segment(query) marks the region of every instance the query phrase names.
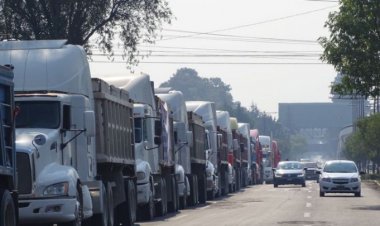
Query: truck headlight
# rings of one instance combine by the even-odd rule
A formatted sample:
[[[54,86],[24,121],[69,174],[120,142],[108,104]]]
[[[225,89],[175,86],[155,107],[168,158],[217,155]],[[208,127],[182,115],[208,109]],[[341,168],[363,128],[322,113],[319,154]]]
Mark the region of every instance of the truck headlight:
[[[280,173],[275,173],[275,177],[282,177],[282,174]]]
[[[44,189],[43,194],[45,196],[67,196],[68,194],[68,188],[69,186],[68,182],[61,182],[63,183],[59,183],[48,186]]]
[[[144,180],[146,176],[145,172],[137,172],[137,180],[142,181],[140,180]]]

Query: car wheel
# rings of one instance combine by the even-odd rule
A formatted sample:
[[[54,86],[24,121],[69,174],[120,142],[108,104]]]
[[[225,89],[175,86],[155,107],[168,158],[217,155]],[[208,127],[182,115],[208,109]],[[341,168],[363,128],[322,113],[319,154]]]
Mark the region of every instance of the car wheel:
[[[355,197],[361,197],[361,192],[360,191],[358,192],[353,193],[355,194]]]
[[[275,183],[273,184],[275,189],[276,188],[278,187],[278,184]]]
[[[306,187],[305,181],[303,184],[302,182],[302,187]]]
[[[324,197],[325,195],[325,193],[321,191],[320,192],[320,197]]]

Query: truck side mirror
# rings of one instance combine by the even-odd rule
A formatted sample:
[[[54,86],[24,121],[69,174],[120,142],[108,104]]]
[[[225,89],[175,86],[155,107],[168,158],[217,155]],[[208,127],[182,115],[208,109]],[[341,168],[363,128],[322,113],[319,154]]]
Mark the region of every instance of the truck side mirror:
[[[159,136],[160,137],[162,133],[162,122],[160,120],[156,119],[154,124],[155,128],[155,136]]]
[[[239,148],[238,140],[237,139],[233,139],[233,150],[238,150]]]
[[[94,111],[85,111],[84,114],[85,133],[86,136],[90,137],[94,137],[95,135],[95,116]]]
[[[244,143],[240,143],[240,146],[241,152],[244,152],[245,148]]]
[[[161,137],[159,136],[155,136],[154,139],[154,144],[157,145],[161,145]]]
[[[193,132],[192,131],[188,131],[186,132],[188,145],[191,149],[193,146]]]
[[[218,149],[222,147],[222,134],[217,134],[217,145]]]

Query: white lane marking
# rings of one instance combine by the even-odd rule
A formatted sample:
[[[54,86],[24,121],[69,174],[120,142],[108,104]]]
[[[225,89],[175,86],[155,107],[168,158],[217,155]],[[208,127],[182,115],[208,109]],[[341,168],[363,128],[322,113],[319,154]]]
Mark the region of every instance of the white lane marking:
[[[309,218],[311,215],[311,213],[306,212],[305,214],[304,212],[304,217],[307,218]]]
[[[310,193],[313,191],[309,190],[307,191]]]
[[[306,207],[309,208],[313,205],[310,203],[306,203]]]
[[[311,196],[307,196],[307,199],[311,199],[313,197]]]

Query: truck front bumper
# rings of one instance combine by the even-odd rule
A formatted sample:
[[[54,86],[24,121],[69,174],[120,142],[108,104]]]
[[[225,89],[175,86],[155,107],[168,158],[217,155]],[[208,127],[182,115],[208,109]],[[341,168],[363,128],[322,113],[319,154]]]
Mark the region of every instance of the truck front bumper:
[[[19,220],[21,224],[26,223],[57,223],[68,222],[72,221],[76,218],[75,214],[77,206],[77,201],[75,197],[64,197],[60,198],[51,198],[37,199],[23,200],[19,200]]]
[[[147,183],[142,183],[137,185],[137,201],[138,205],[143,205],[148,203],[149,201],[150,195],[151,193],[150,184],[149,182]]]

